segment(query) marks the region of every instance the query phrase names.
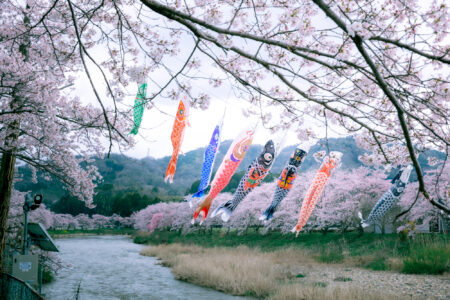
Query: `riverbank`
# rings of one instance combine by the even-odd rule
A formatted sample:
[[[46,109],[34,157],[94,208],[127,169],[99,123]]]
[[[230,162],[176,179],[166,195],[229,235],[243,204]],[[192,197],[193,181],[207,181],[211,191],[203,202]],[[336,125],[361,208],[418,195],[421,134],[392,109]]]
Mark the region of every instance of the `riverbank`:
[[[409,275],[386,271],[382,272],[350,267],[344,263],[331,264],[319,263],[308,250],[295,247],[280,248],[263,251],[258,248],[250,248],[246,246],[230,247],[202,247],[194,245],[180,244],[150,246],[142,251],[141,255],[155,256],[161,259],[163,265],[171,267],[174,275],[177,279],[236,295],[242,295],[268,299],[424,299],[448,299],[450,295],[450,276],[446,275],[433,276],[427,275]]]
[[[196,232],[183,235],[175,231],[156,231],[152,234],[144,233],[137,234],[133,240],[137,243],[149,243],[153,245],[170,244],[198,245],[204,247],[230,247],[234,248],[242,245],[267,251],[271,251],[288,248],[301,249],[310,259],[320,263],[339,263],[347,266],[364,268],[379,271],[393,271],[414,274],[441,274],[450,271],[450,242],[447,235],[417,235],[414,239],[408,238],[402,239],[397,235],[393,234],[389,235],[346,233],[345,235],[334,233],[323,235],[319,233],[302,234],[297,238],[292,234],[284,235],[278,232],[273,232],[263,235],[257,232],[248,232],[245,236],[232,231],[228,233],[219,229],[214,229],[205,233]]]
[[[136,230],[132,228],[126,228],[116,229],[109,228],[105,229],[84,229],[62,230],[48,230],[48,231],[52,238],[60,238],[75,237],[95,235],[122,235],[133,236],[137,234]]]

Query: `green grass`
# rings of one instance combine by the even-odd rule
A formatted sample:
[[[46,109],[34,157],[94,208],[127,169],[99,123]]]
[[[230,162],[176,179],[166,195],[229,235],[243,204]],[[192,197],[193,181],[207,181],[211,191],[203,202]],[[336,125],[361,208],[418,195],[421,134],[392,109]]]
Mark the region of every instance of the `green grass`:
[[[328,283],[326,282],[316,282],[312,285],[318,287],[323,287],[323,288],[327,287]]]
[[[119,229],[94,229],[84,230],[80,229],[68,230],[48,230],[49,234],[53,237],[56,237],[72,235],[134,235],[136,234],[136,230],[132,228],[123,228]]]
[[[334,281],[345,282],[346,282],[352,281],[352,278],[346,277],[338,277],[334,278]]]
[[[265,250],[273,250],[285,247],[298,247],[304,249],[310,249],[320,256],[329,256],[331,261],[341,261],[341,256],[349,256],[374,255],[381,251],[391,255],[397,256],[408,251],[409,247],[409,241],[401,242],[396,234],[379,235],[377,234],[365,234],[360,236],[355,232],[349,232],[344,235],[336,233],[329,233],[323,236],[321,233],[301,234],[296,238],[294,234],[283,234],[279,232],[270,232],[264,235],[253,230],[249,230],[247,235],[239,235],[237,231],[232,231],[228,234],[223,230],[219,228],[215,228],[210,235],[209,229],[205,232],[196,232],[185,234],[181,234],[177,231],[156,231],[151,235],[141,232],[135,235],[134,239],[135,243],[148,244],[170,244],[174,243],[189,244],[193,244],[205,247],[213,247],[217,246],[228,247],[235,247],[241,245],[245,245],[251,248],[256,247]],[[440,236],[436,236],[436,239],[446,239]]]
[[[382,256],[377,256],[372,260],[368,262],[369,263],[365,265],[366,268],[377,271],[381,271],[386,270],[388,269],[388,265],[386,262],[386,258]]]
[[[322,248],[319,255],[313,257],[317,260],[317,261],[325,263],[339,263],[343,261],[344,260],[344,256],[341,247],[332,245],[334,246]]]
[[[380,235],[367,233],[362,236],[355,232],[350,232],[343,235],[338,233],[330,233],[324,236],[320,233],[302,234],[297,238],[292,234],[282,234],[278,232],[270,232],[264,235],[251,229],[247,234],[239,234],[237,230],[226,233],[225,229],[215,228],[212,231],[208,230],[182,234],[178,231],[156,231],[152,234],[139,232],[134,237],[134,242],[144,244],[170,244],[174,243],[198,245],[204,247],[236,247],[240,245],[245,245],[251,248],[258,248],[264,251],[271,251],[287,247],[293,247],[307,250],[316,261],[324,263],[342,263],[354,266],[358,266],[378,271],[387,270],[402,271],[406,273],[414,273],[439,274],[449,271],[450,244],[447,235],[435,234],[428,234],[418,235],[413,239],[401,240],[397,234]]]
[[[403,271],[404,273],[415,274],[440,274],[450,271],[450,246],[428,239],[420,240],[415,247],[411,247],[410,253],[403,261],[404,266]]]

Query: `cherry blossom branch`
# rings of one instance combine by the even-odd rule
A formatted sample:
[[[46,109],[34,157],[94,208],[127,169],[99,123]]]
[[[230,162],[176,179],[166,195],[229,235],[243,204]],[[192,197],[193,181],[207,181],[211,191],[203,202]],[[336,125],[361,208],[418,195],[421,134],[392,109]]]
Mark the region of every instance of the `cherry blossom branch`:
[[[450,50],[447,49],[444,54],[440,56],[432,55],[430,54],[417,49],[407,44],[403,43],[398,40],[394,40],[379,36],[375,36],[368,38],[368,40],[372,40],[381,41],[386,43],[395,45],[401,48],[406,49],[419,55],[430,59],[439,61],[448,64],[450,64],[450,59],[449,59],[445,57],[449,54]]]
[[[379,84],[378,84],[393,105],[396,109],[398,118],[406,143],[407,148],[416,171],[419,183],[419,189],[428,201],[437,207],[449,213],[450,213],[450,209],[431,198],[426,189],[421,168],[417,159],[404,115],[405,115],[404,109],[393,93],[391,91],[372,60],[366,51],[363,45],[363,39],[356,32],[352,38],[357,48],[372,71]],[[348,30],[345,24],[322,0],[313,0],[314,3],[318,5],[327,16],[331,19],[344,31],[348,33]]]

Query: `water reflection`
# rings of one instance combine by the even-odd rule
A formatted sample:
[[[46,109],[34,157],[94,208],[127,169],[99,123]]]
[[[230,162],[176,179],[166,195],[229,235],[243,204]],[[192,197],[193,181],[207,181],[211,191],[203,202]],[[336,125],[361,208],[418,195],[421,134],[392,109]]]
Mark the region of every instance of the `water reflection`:
[[[143,246],[135,244],[128,238],[123,236],[97,236],[93,237],[80,237],[55,240],[60,252],[60,257],[64,263],[71,266],[59,271],[54,282],[43,286],[43,292],[49,300],[56,299],[75,299],[79,288],[78,299],[206,299],[245,299],[241,297],[235,297],[212,290],[175,280],[169,268],[158,265],[155,258],[138,255]]]

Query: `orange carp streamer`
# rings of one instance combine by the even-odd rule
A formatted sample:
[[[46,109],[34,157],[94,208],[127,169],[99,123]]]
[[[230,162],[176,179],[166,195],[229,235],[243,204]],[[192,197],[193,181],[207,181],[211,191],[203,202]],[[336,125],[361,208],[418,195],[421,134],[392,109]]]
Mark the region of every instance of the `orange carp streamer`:
[[[341,152],[333,151],[328,155],[324,158],[321,166],[315,176],[304,198],[299,216],[297,225],[292,229],[292,232],[296,232],[296,236],[305,225],[312,212],[315,207],[317,202],[320,197],[329,177],[331,176],[331,171],[339,165],[341,158],[343,154]]]
[[[206,218],[210,207],[214,199],[225,187],[229,182],[232,176],[244,158],[253,140],[254,133],[254,129],[249,129],[243,131],[233,142],[227,152],[212,182],[210,191],[203,201],[200,203],[195,211],[192,222],[193,224],[196,218],[202,213],[202,223]]]
[[[189,125],[188,120],[188,114],[189,108],[187,100],[180,100],[174,123],[171,138],[173,149],[173,153],[166,171],[164,180],[166,183],[169,179],[169,183],[173,183],[173,179],[175,172],[177,163],[178,155],[179,155],[184,136],[184,132],[187,125]]]

